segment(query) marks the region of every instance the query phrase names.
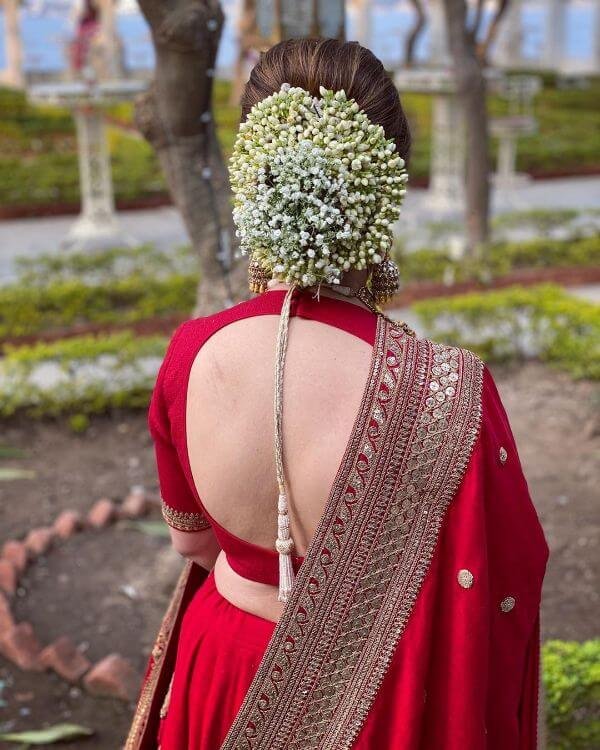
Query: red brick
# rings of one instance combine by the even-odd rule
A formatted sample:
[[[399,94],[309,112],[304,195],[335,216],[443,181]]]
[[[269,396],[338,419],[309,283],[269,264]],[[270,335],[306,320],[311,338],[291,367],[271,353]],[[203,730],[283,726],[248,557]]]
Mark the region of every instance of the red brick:
[[[61,512],[55,520],[52,528],[56,535],[62,539],[66,539],[72,536],[82,525],[83,521],[80,513],[73,510],[66,510]]]
[[[13,619],[9,601],[7,597],[2,593],[0,591],[0,635],[8,631],[15,624]]]
[[[130,662],[117,654],[111,654],[94,665],[84,678],[84,686],[91,695],[110,697],[115,697],[125,701],[134,701],[139,693],[140,679]]]
[[[34,556],[44,555],[50,547],[55,534],[52,529],[47,527],[41,527],[30,530],[25,539],[25,545],[29,552]]]
[[[17,586],[17,572],[12,562],[6,559],[0,559],[0,590],[10,595],[15,593]]]
[[[0,653],[17,666],[22,669],[28,671],[42,671],[43,668],[39,660],[39,656],[41,647],[31,625],[27,622],[23,622],[13,626],[3,633],[0,634]]]
[[[119,510],[119,515],[124,518],[129,518],[131,519],[143,516],[149,511],[148,502],[144,490],[141,488],[133,488],[124,500]]]
[[[116,505],[109,499],[103,498],[94,503],[88,514],[87,519],[88,523],[93,527],[98,528],[104,528],[114,519],[116,512]]]
[[[10,561],[18,572],[23,572],[26,567],[28,559],[28,551],[23,542],[13,540],[9,540],[3,545],[2,552],[2,557]]]
[[[39,656],[40,663],[46,668],[52,669],[60,676],[68,682],[75,683],[79,681],[92,665],[82,652],[78,650],[71,640],[67,636],[63,636],[42,650]]]

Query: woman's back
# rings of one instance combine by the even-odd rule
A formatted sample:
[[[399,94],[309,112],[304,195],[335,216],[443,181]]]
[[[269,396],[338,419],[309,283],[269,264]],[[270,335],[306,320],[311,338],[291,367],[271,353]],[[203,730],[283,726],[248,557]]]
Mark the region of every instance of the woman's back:
[[[232,533],[255,544],[272,549],[277,532],[277,487],[274,458],[273,399],[274,379],[273,356],[278,320],[276,315],[262,315],[244,318],[221,328],[201,348],[191,370],[187,398],[187,446],[194,482],[203,505],[210,515]],[[287,354],[284,387],[284,444],[290,501],[291,526],[297,554],[304,555],[322,513],[349,438],[367,380],[373,347],[358,336],[318,321],[296,317],[290,324],[292,343]],[[342,299],[336,300],[342,311],[355,303]]]

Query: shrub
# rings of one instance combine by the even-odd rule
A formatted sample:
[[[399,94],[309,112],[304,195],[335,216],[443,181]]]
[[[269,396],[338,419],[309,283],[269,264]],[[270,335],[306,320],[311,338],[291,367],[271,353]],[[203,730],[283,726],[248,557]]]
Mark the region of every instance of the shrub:
[[[45,330],[86,322],[129,322],[166,315],[175,312],[189,311],[194,307],[197,279],[195,275],[173,274],[164,279],[134,274],[95,285],[89,285],[78,279],[71,279],[51,283],[44,287],[21,284],[8,285],[0,288],[0,338],[30,334]]]
[[[474,350],[486,361],[503,361],[533,357],[559,365],[578,377],[600,379],[600,306],[577,299],[567,294],[559,287],[552,285],[540,285],[531,288],[513,287],[504,290],[469,294],[420,302],[413,306],[413,310],[421,319],[428,335]]]
[[[0,417],[9,417],[20,410],[34,417],[50,417],[66,414],[72,415],[70,423],[73,430],[84,430],[87,426],[87,415],[109,411],[113,408],[146,408],[155,377],[166,348],[167,339],[163,337],[136,337],[131,331],[105,336],[85,336],[47,344],[43,343],[21,347],[5,347],[5,356],[0,361]]]
[[[583,643],[558,641],[554,640],[546,643],[543,648],[543,677],[546,699],[546,719],[549,732],[549,750],[591,750],[600,747],[600,640],[594,640]]]
[[[534,239],[517,242],[504,242],[492,244],[482,259],[455,259],[448,250],[424,249],[408,252],[397,246],[395,256],[404,282],[433,281],[442,282],[447,274],[456,282],[472,279],[487,279],[504,275],[514,270],[532,268],[587,266],[600,266],[600,235],[564,240],[545,238]]]

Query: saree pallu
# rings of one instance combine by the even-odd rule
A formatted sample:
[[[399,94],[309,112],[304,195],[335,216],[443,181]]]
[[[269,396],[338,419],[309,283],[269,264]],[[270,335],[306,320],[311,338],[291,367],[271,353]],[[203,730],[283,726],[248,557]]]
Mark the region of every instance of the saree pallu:
[[[212,575],[188,565],[161,629],[126,748],[173,750],[351,750],[533,750],[536,746],[539,655],[539,599],[548,550],[525,481],[508,421],[490,374],[471,352],[416,339],[382,317],[378,325],[369,380],[346,452],[320,522],[297,577],[292,595],[277,625],[235,608],[217,593]]]

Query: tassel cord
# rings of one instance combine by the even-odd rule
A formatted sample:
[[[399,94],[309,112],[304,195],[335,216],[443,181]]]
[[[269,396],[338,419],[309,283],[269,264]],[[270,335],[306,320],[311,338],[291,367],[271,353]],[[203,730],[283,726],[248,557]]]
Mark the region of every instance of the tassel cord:
[[[282,416],[283,412],[283,378],[288,339],[290,311],[291,301],[296,285],[292,284],[288,290],[284,299],[281,311],[277,338],[275,370],[274,406],[275,460],[279,492],[278,503],[278,534],[275,545],[279,555],[279,584],[278,601],[287,602],[293,586],[294,574],[291,557],[293,542],[290,532],[288,496],[285,478],[283,450]]]

